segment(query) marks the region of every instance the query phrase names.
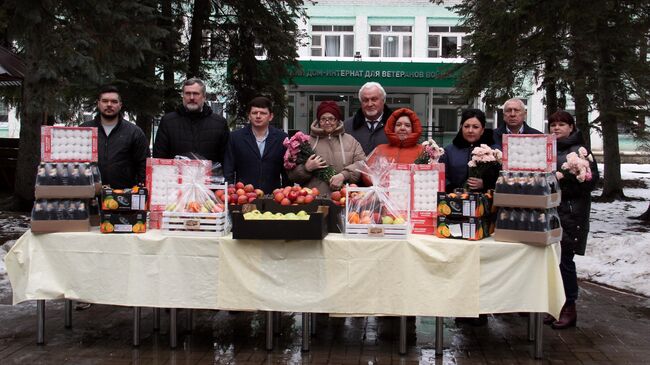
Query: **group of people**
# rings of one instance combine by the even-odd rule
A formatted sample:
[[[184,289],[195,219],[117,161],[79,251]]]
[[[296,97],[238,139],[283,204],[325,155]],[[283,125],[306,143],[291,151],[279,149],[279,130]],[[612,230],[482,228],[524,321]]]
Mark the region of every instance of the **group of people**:
[[[274,117],[271,99],[261,96],[252,99],[247,106],[248,125],[231,133],[224,118],[214,113],[206,102],[206,86],[200,79],[190,78],[183,83],[181,106],[161,119],[155,138],[152,155],[156,158],[173,158],[179,155],[198,157],[221,163],[226,181],[250,183],[268,193],[293,181],[307,187],[317,187],[321,194],[340,189],[346,183],[371,184],[366,175],[359,172],[364,161],[370,166],[379,156],[396,163],[413,163],[424,150],[419,141],[423,130],[421,121],[413,110],[402,108],[393,111],[385,104],[386,92],[378,82],[368,82],[361,87],[358,94],[362,106],[353,116],[344,120],[337,102],[324,100],[317,107],[316,118],[310,125],[310,146],[316,152],[303,163],[288,171],[283,166],[286,149],[282,142],[288,137],[285,132],[270,125]],[[121,113],[122,101],[117,88],[107,87],[100,91],[97,103],[98,114],[94,120],[82,125],[98,127],[98,163],[103,182],[118,189],[144,182],[146,159],[149,155],[149,144],[142,130],[133,124],[124,121]],[[466,186],[471,190],[482,192],[494,188],[500,167],[488,169],[480,176],[469,177],[468,163],[474,148],[482,144],[501,149],[503,134],[543,134],[526,124],[526,105],[519,99],[510,99],[503,104],[505,125],[493,130],[486,128],[486,114],[477,108],[462,111],[459,131],[439,161],[445,165],[447,191]],[[590,194],[599,178],[596,162],[591,165],[593,179],[583,182],[572,179],[561,179],[562,200],[558,209],[563,230],[560,270],[563,278],[566,300],[558,319],[547,316],[544,322],[558,329],[575,326],[577,319],[575,303],[578,291],[574,254],[584,255],[589,226]],[[557,111],[548,118],[549,132],[557,137],[557,170],[565,162],[568,154],[586,145],[571,115],[564,111]],[[336,173],[326,182],[316,177],[317,170],[331,166]]]

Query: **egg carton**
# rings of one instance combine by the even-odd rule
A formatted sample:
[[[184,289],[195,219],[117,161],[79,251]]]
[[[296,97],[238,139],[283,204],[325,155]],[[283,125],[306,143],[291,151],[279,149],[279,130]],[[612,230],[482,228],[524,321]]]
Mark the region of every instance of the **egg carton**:
[[[411,216],[414,218],[434,218],[437,214],[437,198],[438,192],[444,192],[445,188],[445,165],[440,162],[435,164],[420,164],[412,165],[412,186],[411,194],[412,198],[411,209]]]
[[[523,134],[504,134],[503,139],[503,170],[510,171],[531,171],[550,172],[555,170],[557,161],[556,142],[556,137],[553,135],[547,135],[539,134],[535,135]]]
[[[91,127],[67,127],[41,126],[41,160],[44,162],[96,162],[98,159],[97,128]]]

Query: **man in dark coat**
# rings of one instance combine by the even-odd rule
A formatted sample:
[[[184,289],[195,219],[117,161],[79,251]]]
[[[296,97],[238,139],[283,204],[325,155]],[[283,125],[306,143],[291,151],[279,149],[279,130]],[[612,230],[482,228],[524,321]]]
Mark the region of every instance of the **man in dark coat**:
[[[196,78],[191,78],[184,82],[182,99],[183,105],[173,112],[166,114],[161,120],[157,131],[153,148],[153,157],[171,159],[178,155],[209,160],[216,162],[223,163],[224,153],[229,137],[229,131],[226,120],[221,116],[213,113],[212,109],[205,103],[206,90],[204,82]]]
[[[525,123],[527,115],[526,106],[521,100],[522,99],[514,98],[506,101],[503,106],[503,112],[505,125],[495,129],[493,132],[493,138],[498,148],[501,150],[503,134],[542,134],[544,133],[531,127]]]
[[[230,137],[225,154],[224,169],[225,178],[228,183],[242,182],[246,184],[251,184],[267,193],[271,193],[275,189],[290,184],[283,167],[286,149],[282,143],[287,136],[285,132],[269,125],[273,118],[272,103],[268,98],[260,96],[253,99],[247,106],[249,124],[242,128],[233,132]]]
[[[123,119],[121,114],[122,102],[119,92],[113,85],[102,88],[99,94],[97,104],[98,113],[93,121],[84,123],[80,126],[98,128],[98,166],[102,179],[102,183],[118,189],[131,187],[139,183],[145,183],[145,173],[146,159],[149,155],[149,143],[143,131],[136,125]]]
[[[361,108],[357,111],[355,115],[345,120],[344,124],[345,132],[353,136],[361,145],[365,154],[368,156],[374,149],[377,145],[389,143],[384,131],[385,124],[392,112],[385,104],[386,93],[382,86],[376,82],[368,82],[361,87],[358,94],[361,104]]]

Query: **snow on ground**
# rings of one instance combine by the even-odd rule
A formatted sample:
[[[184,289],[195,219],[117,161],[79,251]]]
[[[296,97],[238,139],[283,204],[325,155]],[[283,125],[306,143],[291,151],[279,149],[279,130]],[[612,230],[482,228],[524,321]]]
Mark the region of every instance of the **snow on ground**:
[[[640,182],[637,187],[624,189],[625,195],[639,200],[612,202],[614,203],[592,203],[591,228],[585,256],[575,256],[579,278],[627,290],[650,297],[650,225],[629,218],[644,213],[650,200],[650,165],[626,164],[621,167],[622,179]],[[0,240],[0,299],[9,294],[10,288],[3,258],[15,241],[11,240],[2,246],[4,240]],[[26,229],[24,222],[27,217],[0,217],[0,233],[18,234]],[[599,196],[601,191],[595,191],[593,196]],[[602,176],[602,164],[599,168]]]
[[[622,180],[639,181],[639,187],[633,188],[624,188],[624,192],[627,197],[639,199],[631,201],[619,201],[611,203],[592,203],[590,233],[585,256],[576,256],[575,260],[579,277],[588,280],[635,292],[650,297],[650,225],[630,218],[644,213],[648,207],[648,200],[650,200],[650,165],[644,164],[626,164],[621,167]],[[599,196],[602,191],[595,191],[593,196]],[[602,165],[598,166],[602,176]]]

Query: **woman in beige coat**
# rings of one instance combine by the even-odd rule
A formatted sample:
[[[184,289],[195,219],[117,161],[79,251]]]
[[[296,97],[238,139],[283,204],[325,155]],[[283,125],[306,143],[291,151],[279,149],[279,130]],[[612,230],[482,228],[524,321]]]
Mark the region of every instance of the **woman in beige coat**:
[[[292,170],[288,171],[289,178],[296,183],[311,188],[317,188],[321,194],[327,194],[332,191],[338,190],[346,183],[355,183],[360,180],[359,164],[365,160],[365,155],[361,146],[354,137],[345,133],[340,111],[338,105],[333,101],[322,101],[317,108],[317,119],[311,124],[310,144],[315,152],[305,163],[297,166]],[[315,175],[317,171],[331,165],[336,173],[327,181],[323,181]]]

